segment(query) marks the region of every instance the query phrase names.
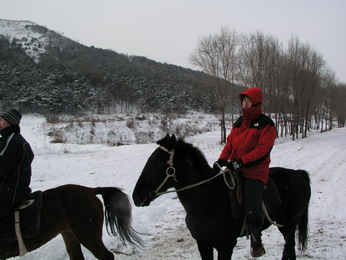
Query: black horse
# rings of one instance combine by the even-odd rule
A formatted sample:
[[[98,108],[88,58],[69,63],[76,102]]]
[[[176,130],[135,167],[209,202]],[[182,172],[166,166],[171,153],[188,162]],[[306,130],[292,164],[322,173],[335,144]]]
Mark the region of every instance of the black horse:
[[[214,178],[215,174],[202,153],[199,149],[181,140],[177,141],[174,135],[168,136],[157,142],[159,146],[149,158],[138,180],[133,193],[133,199],[136,206],[148,206],[150,202],[170,188],[174,187],[186,212],[186,224],[197,244],[202,260],[213,259],[213,253],[214,247],[218,252],[218,260],[231,259],[232,254],[238,238],[241,234],[243,219],[232,219],[229,191],[222,177]],[[297,228],[299,232],[299,244],[303,251],[307,244],[308,206],[311,194],[309,177],[307,172],[303,170],[294,170],[282,168],[270,168],[270,177],[276,185],[282,200],[282,206],[270,214],[271,219],[284,226],[278,229],[283,234],[285,242],[282,259],[289,260],[296,259],[295,246],[295,233]],[[266,219],[262,229],[267,229],[271,225]],[[193,184],[201,184],[196,186]]]
[[[108,232],[113,235],[118,235],[122,241],[127,241],[134,245],[143,243],[131,225],[131,204],[126,194],[116,187],[104,187],[92,188],[76,185],[66,185],[44,191],[42,197],[42,204],[40,228],[38,235],[31,238],[24,239],[24,243],[29,252],[34,250],[40,247],[61,233],[64,240],[68,254],[71,260],[80,260],[84,259],[81,247],[82,245],[92,252],[95,257],[100,260],[114,260],[114,255],[105,246],[102,240],[103,218],[105,217]],[[0,260],[20,255],[17,241],[0,241]],[[102,202],[98,199],[97,194],[102,195],[104,202],[105,214],[104,216]],[[0,232],[6,229],[1,221],[0,223]],[[4,221],[13,221],[8,215]]]

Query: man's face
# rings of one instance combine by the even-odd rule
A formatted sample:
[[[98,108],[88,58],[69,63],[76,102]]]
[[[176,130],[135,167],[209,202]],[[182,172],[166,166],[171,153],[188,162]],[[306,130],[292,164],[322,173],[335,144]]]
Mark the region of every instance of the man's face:
[[[7,121],[4,119],[0,117],[0,130],[2,130],[10,126],[12,125]]]
[[[247,110],[251,108],[252,104],[251,98],[247,96],[244,96],[242,102],[242,108],[245,110]]]

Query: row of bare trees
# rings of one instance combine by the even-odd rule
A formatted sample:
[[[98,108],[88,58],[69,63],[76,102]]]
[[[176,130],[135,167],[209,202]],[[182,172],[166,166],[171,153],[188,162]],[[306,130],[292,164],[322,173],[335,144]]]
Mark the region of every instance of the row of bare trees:
[[[218,34],[200,37],[196,50],[190,55],[190,62],[195,66],[215,78],[215,94],[221,116],[221,143],[226,141],[226,115],[230,113],[232,122],[234,121],[234,115],[239,115],[239,110],[234,108],[239,107],[239,86],[260,86],[264,93],[264,112],[273,116],[277,124],[278,136],[284,136],[291,135],[293,139],[307,136],[307,132],[312,128],[323,131],[331,128],[333,119],[337,120],[339,126],[343,126],[345,122],[345,106],[346,88],[344,84],[339,84],[336,79],[335,73],[329,69],[323,57],[313,49],[311,45],[302,43],[298,38],[292,37],[285,46],[272,36],[258,32],[247,34],[241,34],[224,26]]]

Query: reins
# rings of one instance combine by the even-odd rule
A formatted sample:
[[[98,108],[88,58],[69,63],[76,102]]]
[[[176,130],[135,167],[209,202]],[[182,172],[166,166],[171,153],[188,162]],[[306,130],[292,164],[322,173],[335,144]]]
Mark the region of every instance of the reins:
[[[225,174],[229,171],[227,168],[224,170],[220,170],[220,172],[216,175],[208,179],[199,182],[194,184],[188,185],[182,188],[173,190],[159,192],[159,191],[169,178],[174,178],[175,182],[177,182],[175,169],[173,166],[173,164],[174,150],[171,151],[166,148],[162,146],[159,146],[159,148],[166,152],[171,156],[167,162],[169,166],[166,170],[166,176],[162,183],[159,186],[154,192],[154,196],[161,196],[159,195],[175,192],[179,192],[187,190],[204,184],[216,178],[221,175],[223,175],[226,184],[230,189],[234,189],[235,185],[235,182],[232,174],[229,174],[233,177],[231,179],[232,181],[232,186],[230,186],[226,180]]]

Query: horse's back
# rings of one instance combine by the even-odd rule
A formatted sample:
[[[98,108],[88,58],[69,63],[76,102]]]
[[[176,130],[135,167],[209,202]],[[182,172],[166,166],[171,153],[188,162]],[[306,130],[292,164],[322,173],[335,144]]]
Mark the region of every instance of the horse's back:
[[[278,179],[297,178],[301,178],[305,180],[309,185],[310,183],[310,178],[308,172],[304,170],[300,169],[297,170],[293,169],[286,168],[280,167],[272,167],[270,168],[269,169],[269,177],[273,179],[274,181]]]
[[[308,172],[304,170],[297,170],[279,167],[274,167],[269,169],[269,176],[274,182],[284,203],[285,207],[305,207],[308,203],[310,199],[311,195],[310,178]]]
[[[73,184],[67,184],[53,188],[45,190],[44,193],[46,196],[55,197],[59,197],[63,195],[72,196],[78,195],[84,193],[92,193],[93,195],[93,192],[90,192],[94,189],[89,187]]]
[[[102,208],[102,203],[97,197],[95,193],[93,188],[91,188],[84,186],[71,184],[67,184],[54,188],[46,190],[43,195],[44,203],[43,205],[47,211],[58,211],[62,218],[68,218],[79,216],[82,212],[87,210],[89,213],[94,212],[100,212],[100,208]],[[69,214],[72,212],[74,214]]]

